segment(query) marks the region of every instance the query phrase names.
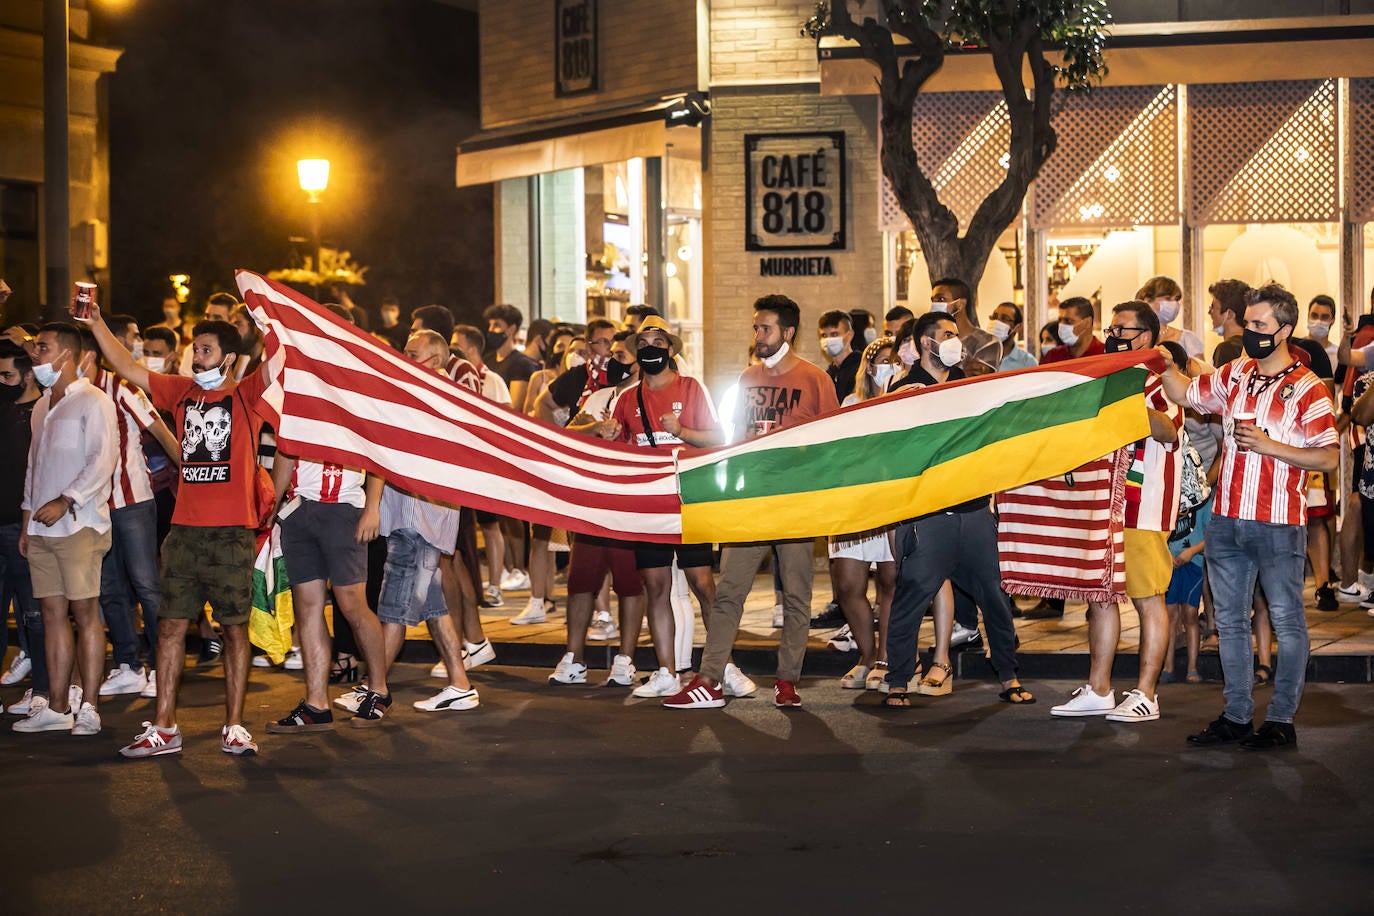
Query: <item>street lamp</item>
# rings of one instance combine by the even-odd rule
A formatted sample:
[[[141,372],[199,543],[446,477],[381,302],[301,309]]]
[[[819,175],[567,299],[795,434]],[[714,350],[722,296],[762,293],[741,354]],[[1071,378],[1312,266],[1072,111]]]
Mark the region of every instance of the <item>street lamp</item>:
[[[297,162],[300,188],[307,193],[310,207],[312,234],[315,249],[314,266],[317,278],[323,276],[322,261],[322,249],[319,207],[320,195],[327,188],[330,164],[327,159],[304,159]],[[320,296],[320,286],[317,282],[315,289],[315,297],[317,302]]]

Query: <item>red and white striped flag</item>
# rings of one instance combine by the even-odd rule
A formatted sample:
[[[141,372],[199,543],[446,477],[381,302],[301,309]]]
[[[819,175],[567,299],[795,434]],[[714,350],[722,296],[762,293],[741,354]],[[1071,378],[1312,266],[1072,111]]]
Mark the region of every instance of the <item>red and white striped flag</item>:
[[[635,540],[675,543],[681,541],[681,510],[673,455],[574,434],[505,409],[474,394],[448,378],[422,368],[305,297],[251,271],[237,271],[236,279],[244,300],[263,332],[271,382],[264,397],[264,412],[276,431],[278,448],[289,455],[376,472],[400,488],[437,501],[494,512],[577,532]]]

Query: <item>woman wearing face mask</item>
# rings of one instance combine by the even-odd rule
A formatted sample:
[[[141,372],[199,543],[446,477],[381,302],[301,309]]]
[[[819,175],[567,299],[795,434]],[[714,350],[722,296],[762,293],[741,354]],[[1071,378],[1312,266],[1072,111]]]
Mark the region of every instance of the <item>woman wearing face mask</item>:
[[[1200,358],[1204,352],[1201,339],[1193,332],[1173,326],[1173,322],[1178,318],[1181,312],[1182,289],[1173,279],[1166,276],[1156,276],[1146,281],[1137,293],[1135,298],[1150,305],[1159,318],[1161,329],[1160,342],[1175,342],[1181,345],[1190,358]]]
[[[526,413],[530,416],[537,417],[537,400],[550,382],[565,370],[565,358],[570,344],[574,338],[574,331],[569,326],[559,326],[552,330],[544,341],[544,367],[532,375],[528,384],[526,399]]]
[[[879,689],[887,673],[885,639],[896,575],[896,565],[892,553],[890,528],[828,538],[832,591],[846,619],[846,624],[829,643],[833,646],[858,648],[860,660],[840,681],[843,689]],[[893,350],[893,337],[881,337],[866,346],[862,353],[854,391],[843,400],[843,407],[881,396],[899,368],[890,361]],[[875,608],[868,603],[867,583],[870,564],[877,564],[876,587],[877,591],[876,616],[878,639],[874,639]]]
[[[1058,321],[1050,321],[1043,325],[1038,333],[1039,351],[1042,356],[1050,350],[1059,345],[1058,336]]]

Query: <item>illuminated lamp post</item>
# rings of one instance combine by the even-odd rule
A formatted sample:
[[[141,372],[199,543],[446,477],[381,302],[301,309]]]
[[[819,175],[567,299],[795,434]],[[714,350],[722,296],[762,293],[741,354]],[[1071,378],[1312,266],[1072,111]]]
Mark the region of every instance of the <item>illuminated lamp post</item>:
[[[304,159],[297,162],[300,188],[307,194],[310,208],[312,235],[314,246],[314,266],[317,277],[323,277],[322,260],[322,249],[319,206],[320,196],[327,187],[330,164],[327,159]],[[321,289],[318,282],[315,287],[315,299],[319,301]]]

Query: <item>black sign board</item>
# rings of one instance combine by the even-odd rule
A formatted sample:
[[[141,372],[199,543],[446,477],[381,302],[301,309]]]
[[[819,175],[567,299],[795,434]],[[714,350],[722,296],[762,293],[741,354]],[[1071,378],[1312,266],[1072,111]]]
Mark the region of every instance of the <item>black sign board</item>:
[[[846,248],[846,224],[844,131],[836,132],[761,134],[744,135],[746,179],[746,251],[834,250]]]
[[[596,0],[555,0],[555,93],[560,97],[595,92],[598,88],[598,21]]]

